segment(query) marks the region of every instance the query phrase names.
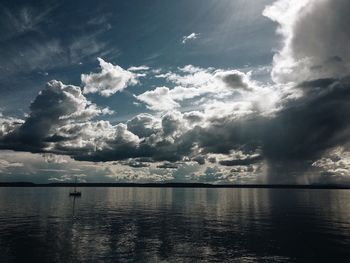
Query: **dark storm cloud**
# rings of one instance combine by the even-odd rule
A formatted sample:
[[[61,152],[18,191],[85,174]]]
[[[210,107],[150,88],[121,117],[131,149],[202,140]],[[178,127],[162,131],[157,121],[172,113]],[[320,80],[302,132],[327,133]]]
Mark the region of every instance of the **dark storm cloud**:
[[[334,80],[331,84],[329,79],[303,83],[299,86],[305,94],[302,99],[295,101],[291,101],[281,113],[274,120],[269,123],[267,132],[264,137],[265,144],[264,149],[264,153],[270,162],[270,176],[277,176],[288,170],[301,176],[305,170],[310,168],[311,163],[315,160],[319,159],[328,150],[339,145],[343,145],[349,142],[350,120],[348,113],[350,109],[349,98],[350,100],[350,82],[348,77],[340,80]]]
[[[319,65],[323,68],[317,73],[321,73],[325,76],[341,76],[349,74],[350,66],[350,50],[349,46],[350,40],[350,27],[349,29],[350,18],[348,14],[350,9],[350,2],[346,0],[327,1],[314,1],[310,3],[310,7],[301,12],[297,21],[294,27],[294,33],[291,45],[293,56],[297,59],[310,58],[312,67]]]
[[[219,161],[220,164],[226,166],[244,166],[248,165],[253,164],[255,163],[263,160],[263,159],[260,155],[258,156],[249,157],[244,159],[225,160]]]
[[[290,100],[284,104],[284,108],[273,117],[263,117],[259,115],[252,115],[246,118],[235,121],[226,119],[215,122],[206,129],[195,129],[191,132],[197,131],[195,136],[199,144],[206,152],[219,153],[228,153],[232,149],[244,149],[248,152],[258,148],[262,150],[261,157],[252,159],[221,161],[221,165],[245,165],[262,158],[266,159],[270,164],[270,174],[281,172],[285,174],[287,170],[298,173],[304,172],[314,160],[320,158],[325,151],[339,145],[349,143],[350,123],[349,113],[350,109],[350,77],[339,79],[321,79],[300,84],[296,89],[300,89],[304,94],[301,98]],[[279,168],[278,172],[273,170]]]
[[[349,99],[350,97],[350,79],[347,77],[339,80],[322,79],[300,84],[299,87],[304,92],[304,96],[300,99],[295,101],[290,101],[276,118],[271,121],[268,127],[269,134],[266,134],[265,141],[269,142],[265,147],[265,154],[275,159],[305,159],[317,157],[326,149],[346,142],[349,138],[347,134],[349,130],[349,117],[348,113],[350,109]]]
[[[275,55],[272,76],[275,81],[282,82],[298,82],[321,78],[327,78],[331,77],[340,78],[349,74],[350,68],[350,51],[349,47],[350,37],[350,30],[348,26],[350,19],[348,15],[350,8],[350,2],[346,0],[339,0],[335,1],[329,0],[322,1],[312,0],[298,1],[280,0],[264,10],[264,15],[279,23],[279,28],[278,33],[282,35],[284,44],[283,48]]]

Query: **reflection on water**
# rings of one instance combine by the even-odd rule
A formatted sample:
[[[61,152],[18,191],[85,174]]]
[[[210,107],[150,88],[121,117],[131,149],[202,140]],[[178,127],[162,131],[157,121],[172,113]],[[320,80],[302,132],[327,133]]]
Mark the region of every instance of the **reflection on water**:
[[[296,190],[262,189],[199,189],[175,188],[82,188],[83,196],[79,198],[69,197],[69,188],[0,188],[0,262],[171,262],[342,262],[349,262],[350,250],[350,190]]]

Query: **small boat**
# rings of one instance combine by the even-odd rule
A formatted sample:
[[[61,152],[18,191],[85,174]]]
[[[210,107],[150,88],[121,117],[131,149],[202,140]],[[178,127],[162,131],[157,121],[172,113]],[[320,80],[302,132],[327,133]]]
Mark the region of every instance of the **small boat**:
[[[76,190],[77,178],[76,176],[75,179],[74,191],[69,193],[69,196],[80,197],[81,197],[81,192]]]
[[[79,191],[73,191],[75,192],[70,192],[69,195],[71,196],[75,196],[75,197],[79,196],[80,197],[81,196],[81,192]]]

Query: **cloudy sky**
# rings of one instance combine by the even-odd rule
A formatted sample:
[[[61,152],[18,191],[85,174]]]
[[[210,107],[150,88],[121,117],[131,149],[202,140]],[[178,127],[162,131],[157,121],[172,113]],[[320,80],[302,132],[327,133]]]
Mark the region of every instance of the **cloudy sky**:
[[[228,183],[349,183],[350,140],[350,32],[348,15],[350,4],[349,0],[158,0],[150,2],[145,0],[113,1],[4,1],[0,5],[0,181],[65,182],[77,176],[81,182],[193,182]]]

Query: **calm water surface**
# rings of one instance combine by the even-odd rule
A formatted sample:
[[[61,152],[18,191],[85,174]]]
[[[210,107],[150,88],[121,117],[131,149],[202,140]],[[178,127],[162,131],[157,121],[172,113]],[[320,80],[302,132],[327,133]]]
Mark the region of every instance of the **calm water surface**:
[[[0,188],[0,262],[350,262],[350,191],[346,190],[221,189],[159,188],[82,188],[82,197],[73,199],[68,196],[70,188]]]

